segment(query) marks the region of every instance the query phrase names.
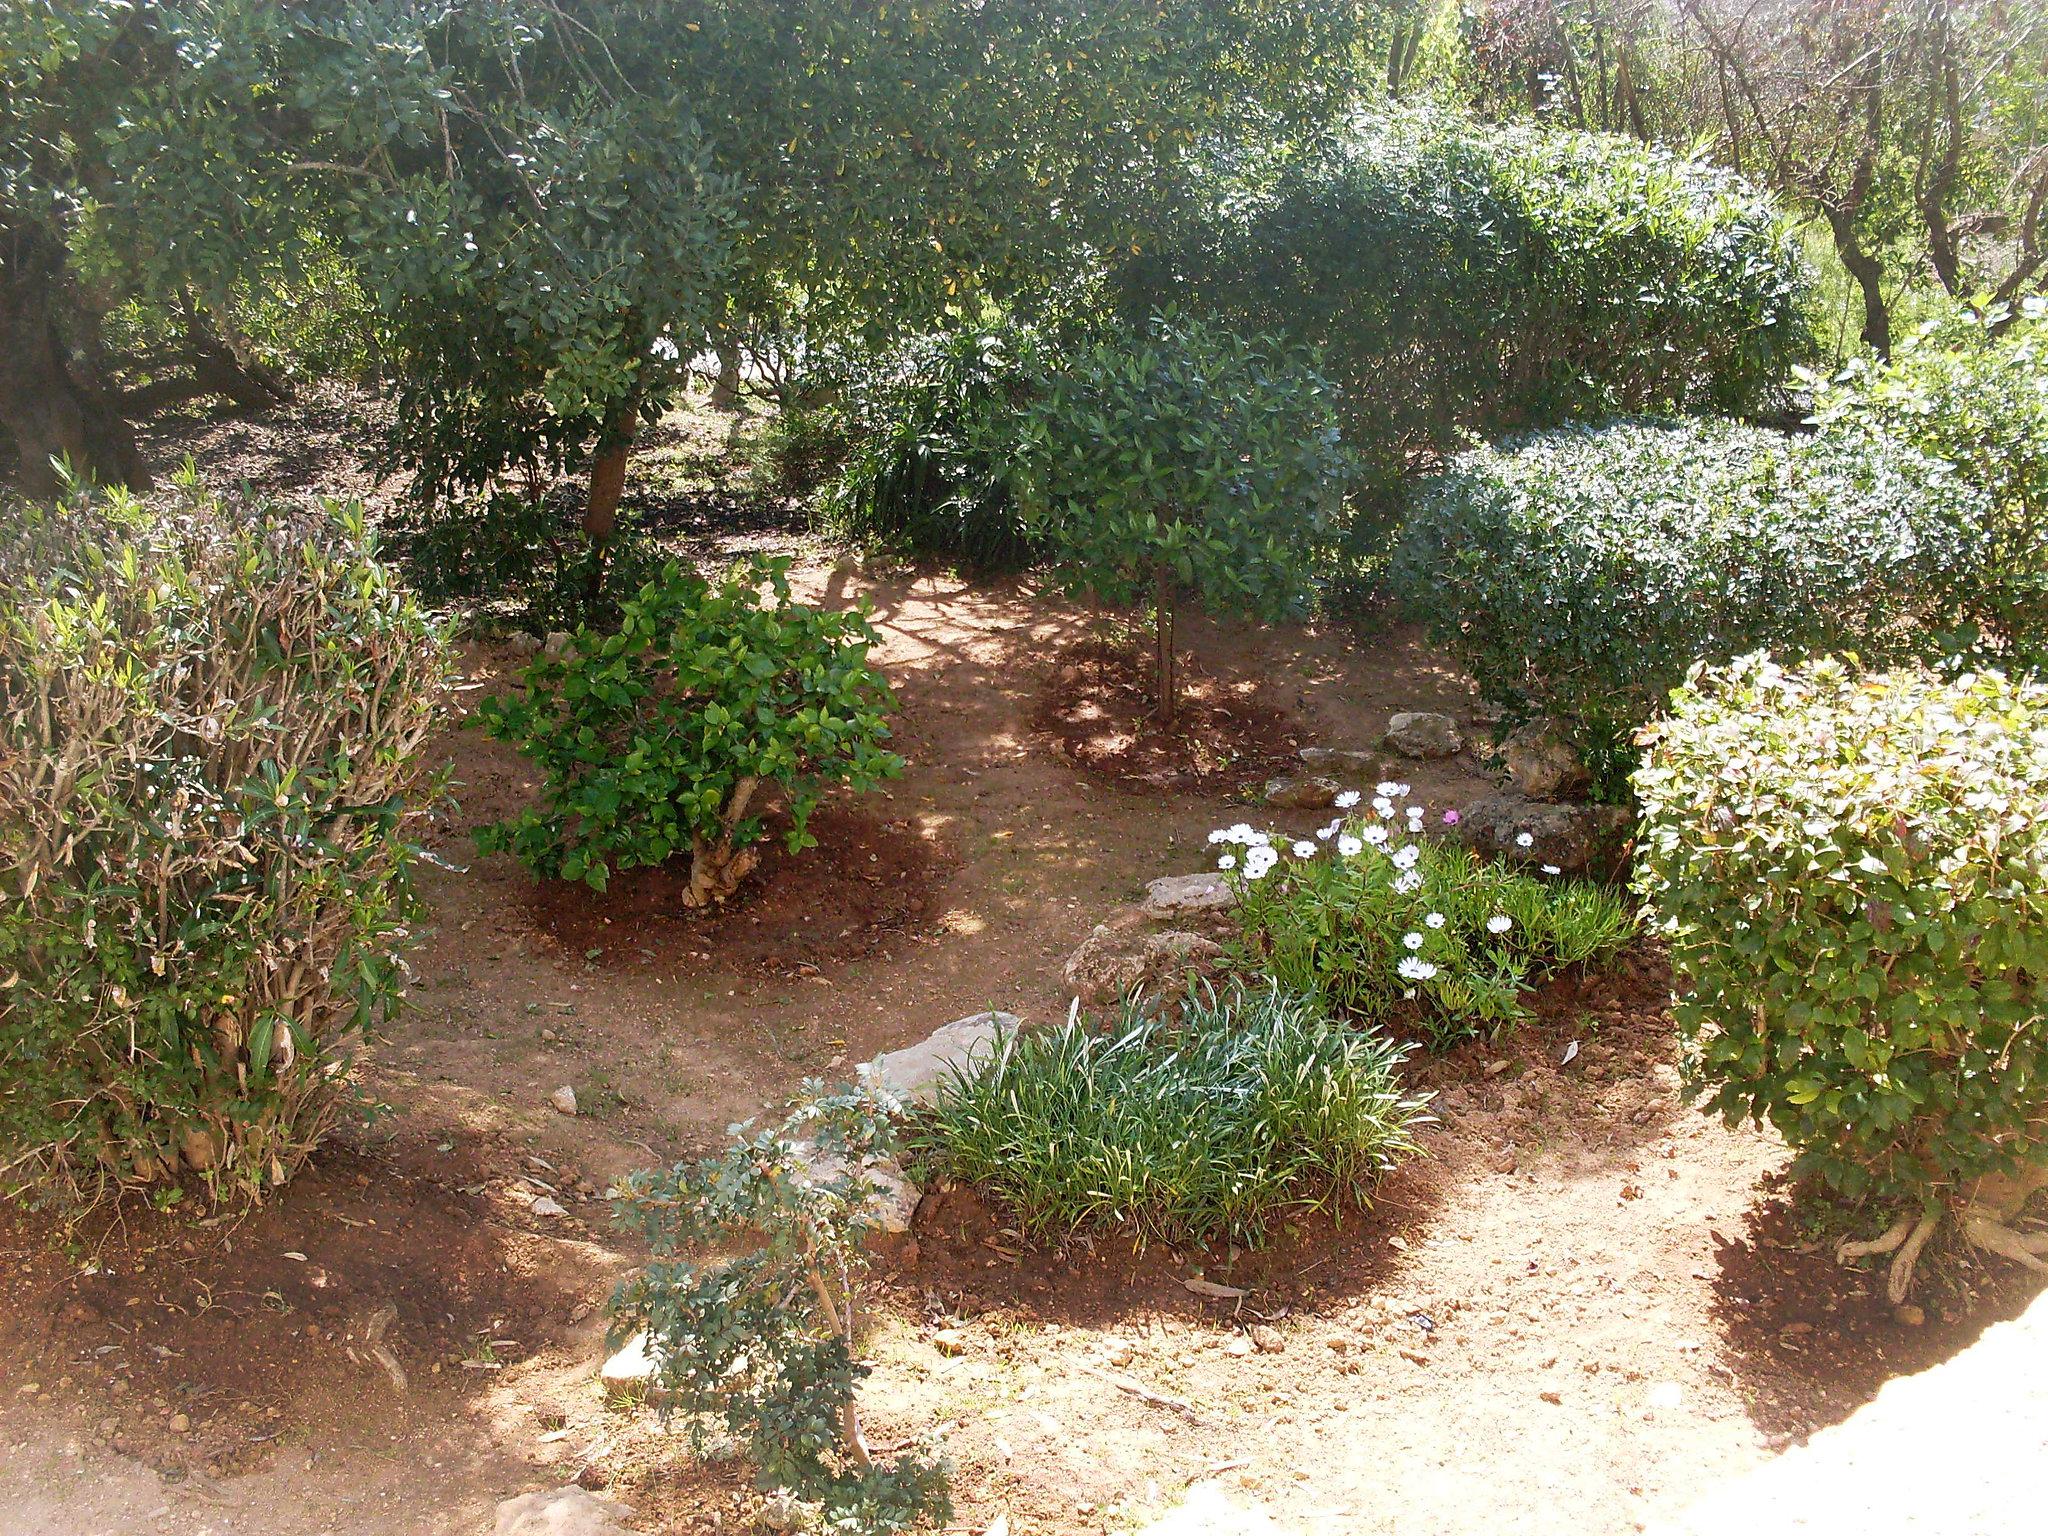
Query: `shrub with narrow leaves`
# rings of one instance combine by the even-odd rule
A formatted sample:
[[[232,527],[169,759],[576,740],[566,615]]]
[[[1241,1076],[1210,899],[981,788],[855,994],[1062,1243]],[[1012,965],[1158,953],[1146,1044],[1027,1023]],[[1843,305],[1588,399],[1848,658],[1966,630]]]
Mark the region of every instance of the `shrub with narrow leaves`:
[[[645,1329],[666,1408],[689,1416],[701,1442],[704,1418],[716,1418],[744,1442],[755,1463],[757,1484],[820,1506],[826,1529],[869,1536],[898,1531],[928,1519],[943,1523],[950,1513],[943,1464],[920,1450],[881,1460],[868,1449],[860,1422],[856,1390],[869,1369],[859,1358],[859,1312],[877,1184],[868,1168],[894,1155],[897,1103],[866,1086],[829,1093],[811,1081],[781,1127],[738,1136],[721,1155],[631,1176],[620,1191],[617,1215],[650,1245],[653,1260],[619,1289],[613,1305],[621,1327]]]
[[[1855,649],[1869,661],[1944,653],[1987,600],[1982,496],[1948,468],[1896,443],[1837,434],[1797,437],[1727,422],[1624,422],[1597,429],[1572,428],[1469,451],[1415,492],[1393,572],[1401,597],[1514,721],[1540,714],[1556,718],[1590,765],[1602,796],[1622,800],[1636,755],[1631,739],[1698,659],[1720,661],[1763,645],[1788,655]]]
[[[1616,952],[1634,931],[1630,912],[1607,891],[1545,871],[1540,877],[1483,859],[1457,844],[1425,834],[1422,807],[1402,804],[1410,786],[1385,781],[1361,808],[1362,791],[1339,796],[1339,815],[1310,838],[1287,839],[1241,823],[1209,834],[1237,897],[1233,910],[1240,931],[1229,952],[1232,969],[1269,978],[1290,991],[1319,999],[1336,1016],[1419,1031],[1438,1047],[1503,1028],[1527,1015],[1521,998],[1528,985],[1564,967],[1599,962]]]
[[[815,846],[808,819],[825,793],[838,786],[862,792],[902,772],[902,759],[885,748],[893,696],[867,659],[877,637],[861,609],[823,610],[793,601],[787,579],[788,559],[754,560],[712,584],[672,564],[624,605],[616,631],[578,629],[563,654],[538,656],[524,671],[521,690],[484,701],[476,717],[487,734],[516,744],[543,771],[542,803],[478,832],[480,849],[511,852],[536,873],[604,888],[614,870],[658,865],[680,854],[691,859],[686,905],[706,907],[726,900],[758,861],[770,791],[782,797],[789,851]]]
[[[1316,1003],[1274,989],[1195,993],[1183,1002],[1173,1023],[1133,999],[1105,1032],[1073,1017],[1061,1028],[1016,1036],[994,1058],[944,1084],[916,1143],[932,1167],[993,1194],[1033,1237],[1056,1241],[1086,1230],[1123,1230],[1171,1242],[1258,1242],[1274,1221],[1329,1206],[1365,1205],[1371,1182],[1414,1147],[1412,1133],[1425,1104],[1401,1091],[1397,1068],[1405,1050],[1375,1033],[1348,1030],[1330,1021]]]
[[[1758,654],[1694,676],[1677,696],[1634,783],[1643,808],[1637,880],[1670,947],[1687,1083],[1730,1123],[1769,1122],[1797,1153],[1796,1166],[1845,1196],[1914,1207],[1954,1201],[1977,1176],[2007,1170],[2048,1150],[2048,687],[1987,672],[1946,679],[1917,669],[1866,674],[1835,658],[1784,668]]]
[[[290,1175],[344,1108],[352,1048],[398,1009],[412,906],[407,872],[437,781],[421,756],[446,678],[442,635],[377,560],[359,510],[330,505],[303,514],[206,494],[187,479],[161,509],[111,501],[0,508],[0,1067],[0,1183],[68,1195],[201,1173],[215,1195],[253,1198]]]

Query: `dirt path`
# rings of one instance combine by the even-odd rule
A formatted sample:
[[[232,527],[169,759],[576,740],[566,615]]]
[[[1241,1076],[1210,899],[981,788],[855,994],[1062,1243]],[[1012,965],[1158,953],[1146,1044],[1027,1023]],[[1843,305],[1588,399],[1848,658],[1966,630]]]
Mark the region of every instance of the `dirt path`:
[[[1154,876],[1202,867],[1206,830],[1248,812],[1218,789],[1135,792],[1076,770],[1039,727],[1088,616],[1025,585],[876,571],[812,556],[801,586],[822,601],[870,600],[899,698],[906,778],[821,820],[822,848],[764,870],[759,894],[709,925],[672,916],[657,882],[625,882],[606,899],[543,893],[507,859],[476,860],[468,831],[519,803],[533,780],[519,757],[466,731],[449,736],[460,806],[435,841],[452,870],[430,872],[413,1011],[372,1054],[366,1083],[393,1113],[346,1137],[263,1213],[211,1227],[138,1212],[66,1250],[43,1219],[0,1211],[0,1532],[396,1536],[486,1531],[495,1498],[574,1478],[620,1492],[649,1531],[726,1530],[749,1504],[745,1472],[598,1390],[606,1293],[632,1256],[606,1228],[601,1186],[628,1168],[705,1149],[795,1087],[986,1006],[1044,1021],[1065,1011],[1060,963],[1091,927]],[[963,1192],[930,1200],[877,1308],[872,1412],[878,1441],[946,1424],[963,1524],[1060,1533],[1125,1530],[1207,1475],[1265,1501],[1304,1532],[1627,1532],[1866,1399],[1886,1377],[1942,1357],[2029,1293],[2007,1272],[1970,1272],[1918,1330],[1895,1324],[1865,1280],[1835,1272],[1771,1199],[1781,1150],[1680,1108],[1654,959],[1614,978],[1556,986],[1496,1057],[1475,1046],[1426,1066],[1444,1121],[1368,1214],[1296,1234],[1258,1256],[1022,1254]],[[1395,708],[1471,709],[1465,686],[1405,634],[1368,645],[1304,629],[1236,631],[1196,622],[1186,639],[1213,701],[1330,746],[1365,745]],[[1411,776],[1432,805],[1468,798],[1483,782],[1467,757]],[[1196,1265],[1253,1293],[1233,1312],[1181,1285]],[[470,653],[471,702],[514,658],[488,646]],[[968,1350],[942,1356],[930,1333],[961,1327]],[[1127,1389],[1134,1382],[1189,1406],[1164,1409]],[[578,1095],[573,1119],[548,1104],[563,1084]],[[534,1216],[540,1194],[568,1213]]]

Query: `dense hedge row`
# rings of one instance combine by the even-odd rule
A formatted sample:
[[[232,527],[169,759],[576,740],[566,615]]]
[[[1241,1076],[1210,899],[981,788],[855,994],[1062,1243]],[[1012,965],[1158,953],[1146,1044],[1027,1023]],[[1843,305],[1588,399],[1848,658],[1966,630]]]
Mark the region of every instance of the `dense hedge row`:
[[[1621,799],[1637,752],[1631,739],[1694,664],[1767,647],[1785,656],[1851,648],[1870,660],[1945,650],[1957,624],[1984,608],[1989,580],[1981,495],[1945,467],[1889,440],[1830,434],[1799,437],[1722,421],[1574,427],[1466,452],[1416,492],[1393,567],[1396,590],[1492,697],[1514,716],[1553,715],[1584,755],[1607,796]]]
[[[1174,303],[1211,310],[1243,328],[1312,342],[1346,398],[1345,437],[1387,483],[1399,478],[1416,452],[1446,447],[1461,428],[1501,431],[1628,411],[1749,413],[1773,402],[1788,370],[1812,345],[1802,306],[1807,276],[1775,203],[1727,172],[1622,138],[1515,126],[1487,126],[1432,112],[1399,113],[1362,123],[1340,148],[1236,197],[1220,191],[1193,233],[1132,263],[1122,275],[1128,303],[1143,311]]]

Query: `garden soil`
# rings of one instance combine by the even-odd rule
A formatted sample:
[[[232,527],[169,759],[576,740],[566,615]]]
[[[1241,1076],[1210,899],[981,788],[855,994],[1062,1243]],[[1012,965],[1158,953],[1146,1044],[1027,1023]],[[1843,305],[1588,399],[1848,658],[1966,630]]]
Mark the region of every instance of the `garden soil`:
[[[1181,624],[1210,750],[1183,778],[1116,703],[1131,687],[1094,663],[1101,618],[1025,582],[866,567],[815,547],[788,510],[694,482],[734,430],[683,417],[636,495],[700,559],[737,544],[794,553],[806,596],[872,604],[909,769],[883,792],[822,810],[811,851],[772,854],[731,909],[707,919],[680,914],[660,871],[596,892],[540,888],[508,859],[476,856],[472,830],[525,804],[535,781],[516,753],[459,727],[442,738],[455,798],[434,830],[410,1013],[366,1054],[362,1083],[379,1110],[254,1213],[125,1202],[67,1230],[46,1213],[0,1206],[0,1534],[166,1533],[182,1536],[469,1536],[490,1530],[497,1499],[573,1480],[623,1499],[644,1532],[732,1532],[760,1503],[730,1448],[601,1390],[607,1295],[638,1253],[608,1222],[604,1186],[630,1169],[706,1152],[813,1076],[831,1077],[962,1014],[999,1006],[1040,1025],[1065,1014],[1064,957],[1151,878],[1205,867],[1210,827],[1244,818],[1301,831],[1316,812],[1260,813],[1245,798],[1301,744],[1370,747],[1395,710],[1445,709],[1483,741],[1468,684],[1410,633]],[[1612,975],[1564,978],[1535,998],[1536,1018],[1501,1041],[1413,1063],[1437,1120],[1367,1208],[1312,1219],[1255,1253],[1134,1250],[1111,1238],[1038,1252],[966,1190],[932,1191],[909,1238],[882,1254],[866,1398],[871,1442],[902,1445],[936,1427],[955,1468],[956,1529],[1122,1533],[1211,1481],[1298,1533],[1630,1533],[1854,1409],[1889,1378],[1944,1359],[2039,1288],[2011,1269],[1949,1254],[1903,1321],[1871,1275],[1837,1269],[1787,1203],[1782,1146],[1681,1105],[1661,961],[1645,943]],[[293,492],[389,493],[352,468],[353,418],[329,402],[302,423],[188,422],[153,448]],[[1463,803],[1490,782],[1472,753],[1406,775],[1433,810]],[[481,639],[466,646],[458,714],[508,678],[517,655]],[[1244,1292],[1212,1300],[1191,1279]]]

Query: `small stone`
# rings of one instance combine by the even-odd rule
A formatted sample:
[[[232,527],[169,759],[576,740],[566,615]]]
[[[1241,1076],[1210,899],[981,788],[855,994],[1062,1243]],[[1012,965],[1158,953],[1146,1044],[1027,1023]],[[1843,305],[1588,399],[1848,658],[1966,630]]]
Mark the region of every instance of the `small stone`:
[[[1926,1318],[1925,1310],[1917,1304],[1905,1303],[1895,1308],[1893,1314],[1894,1319],[1903,1326],[1916,1328],[1924,1325]]]
[[[1286,1345],[1285,1338],[1278,1329],[1266,1324],[1255,1324],[1248,1332],[1254,1347],[1260,1352],[1277,1354],[1284,1352]]]
[[[541,1196],[534,1199],[529,1208],[532,1215],[539,1217],[561,1217],[567,1215],[567,1209],[552,1197]]]
[[[1225,876],[1214,871],[1191,874],[1159,877],[1148,883],[1141,909],[1147,916],[1161,918],[1226,909],[1235,903],[1236,896]]]
[[[1015,1014],[991,1010],[950,1021],[917,1044],[882,1054],[860,1070],[864,1076],[910,1105],[929,1105],[937,1096],[940,1085],[955,1074],[965,1074],[994,1053],[1006,1037],[1016,1031],[1020,1021]]]
[[[556,658],[568,655],[572,648],[572,636],[566,631],[551,631],[546,635],[541,648],[545,655]]]
[[[1223,1345],[1223,1351],[1228,1355],[1241,1357],[1251,1355],[1255,1349],[1253,1341],[1245,1335],[1234,1335]]]
[[[1547,1389],[1540,1392],[1539,1396],[1542,1401],[1554,1405],[1561,1405],[1561,1393],[1553,1389]]]
[[[963,1330],[948,1328],[939,1330],[932,1335],[932,1344],[942,1355],[957,1356],[963,1353],[968,1346],[968,1337]]]
[[[1331,807],[1344,787],[1337,778],[1319,774],[1281,776],[1270,780],[1265,787],[1265,800],[1273,807],[1287,809],[1311,809]]]
[[[1318,773],[1353,777],[1361,784],[1386,777],[1382,771],[1384,759],[1381,753],[1315,746],[1301,748],[1299,756],[1304,767]]]
[[[1087,1007],[1111,1006],[1138,990],[1160,999],[1179,998],[1193,979],[1215,976],[1225,953],[1216,941],[1187,930],[1157,931],[1144,927],[1141,914],[1129,914],[1130,922],[1100,924],[1066,962],[1063,975],[1070,992]]]
[[[767,1499],[756,1513],[754,1523],[756,1530],[771,1536],[784,1536],[799,1529],[802,1523],[802,1506],[787,1494],[774,1494]]]
[[[1679,1383],[1666,1381],[1655,1384],[1647,1395],[1647,1403],[1651,1408],[1671,1410],[1679,1408],[1683,1401],[1683,1389]]]
[[[861,1175],[873,1188],[865,1211],[872,1229],[891,1236],[907,1234],[923,1193],[893,1158],[869,1157],[862,1163]],[[846,1166],[842,1157],[822,1152],[806,1139],[791,1143],[795,1158],[802,1167],[798,1177],[804,1183],[829,1183],[845,1176]]]
[[[646,1331],[642,1330],[634,1335],[605,1361],[600,1371],[600,1379],[606,1387],[619,1391],[647,1394],[657,1391],[655,1383],[660,1371],[660,1359]]]
[[[1539,718],[1519,728],[1502,743],[1502,753],[1513,788],[1520,794],[1539,801],[1566,799],[1581,793],[1591,785],[1591,776],[1579,755],[1553,721]]]
[[[1423,711],[1396,712],[1390,719],[1385,739],[1386,747],[1407,757],[1421,759],[1451,757],[1463,750],[1464,743],[1454,720],[1446,714]]]
[[[188,1433],[191,1427],[190,1416],[180,1411],[169,1418],[167,1426],[173,1433],[182,1434]]]
[[[578,1115],[578,1101],[573,1087],[564,1084],[549,1095],[549,1102],[556,1111],[564,1115],[572,1117]]]

